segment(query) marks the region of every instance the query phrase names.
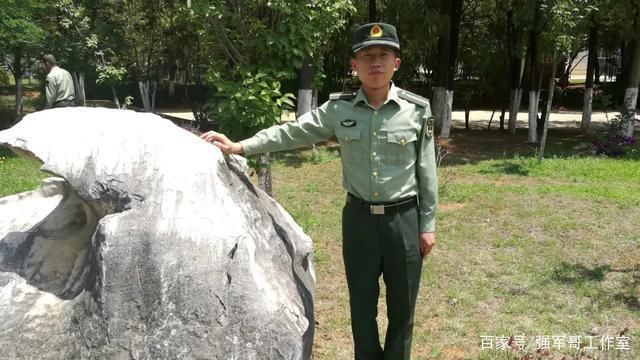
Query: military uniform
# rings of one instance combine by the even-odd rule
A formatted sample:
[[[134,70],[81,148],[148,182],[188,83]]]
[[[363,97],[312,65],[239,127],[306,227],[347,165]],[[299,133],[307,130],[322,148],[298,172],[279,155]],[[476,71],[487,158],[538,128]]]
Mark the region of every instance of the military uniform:
[[[65,107],[74,106],[75,93],[73,80],[69,72],[57,66],[53,66],[46,77],[46,108],[59,107]]]
[[[343,255],[349,292],[352,326],[356,359],[369,360],[398,360],[410,358],[413,319],[422,266],[422,257],[419,245],[420,232],[435,232],[435,214],[437,199],[437,184],[433,132],[433,120],[428,100],[397,87],[391,82],[386,101],[376,109],[371,105],[362,89],[356,92],[331,94],[329,101],[318,108],[300,117],[298,121],[269,128],[261,131],[251,138],[239,142],[246,156],[264,152],[273,152],[305,146],[336,136],[340,144],[344,187],[347,197],[342,216]],[[376,319],[379,290],[379,278],[382,273],[387,291],[387,314],[389,321],[383,350],[380,344]],[[387,43],[398,39],[372,38],[365,36],[379,30],[387,34],[392,33],[385,23],[378,30],[369,23],[361,33],[366,34],[354,47],[354,52],[378,40]]]

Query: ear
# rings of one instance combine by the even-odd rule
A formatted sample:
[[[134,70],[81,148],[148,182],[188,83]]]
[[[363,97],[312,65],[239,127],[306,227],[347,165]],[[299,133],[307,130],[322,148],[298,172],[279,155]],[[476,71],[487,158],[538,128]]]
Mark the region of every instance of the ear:
[[[356,72],[357,70],[356,66],[356,62],[354,58],[350,59],[350,63],[352,71]]]
[[[401,60],[400,58],[395,58],[394,67],[394,71],[396,71],[400,68]]]

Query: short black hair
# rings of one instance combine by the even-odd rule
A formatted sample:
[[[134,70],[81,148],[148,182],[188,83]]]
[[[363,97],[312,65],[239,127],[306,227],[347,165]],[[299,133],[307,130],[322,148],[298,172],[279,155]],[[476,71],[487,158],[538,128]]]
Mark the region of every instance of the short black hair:
[[[51,65],[56,65],[56,60],[54,56],[55,55],[50,54],[46,54],[42,57],[42,61]]]

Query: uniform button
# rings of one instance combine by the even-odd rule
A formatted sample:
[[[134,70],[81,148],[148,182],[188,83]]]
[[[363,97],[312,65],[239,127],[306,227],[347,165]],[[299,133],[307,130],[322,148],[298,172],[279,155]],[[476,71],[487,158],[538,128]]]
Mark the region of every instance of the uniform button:
[[[379,193],[378,192],[374,192],[373,195],[374,197],[378,197],[379,195]]]
[[[347,141],[349,141],[350,140],[349,136],[346,136],[345,139]]]
[[[401,145],[404,145],[405,144],[405,140],[403,139],[401,139],[400,142]]]
[[[377,176],[377,172],[374,171],[372,174],[375,178]]]
[[[373,134],[373,136],[377,136],[377,132],[374,131]]]
[[[378,113],[378,111],[374,111],[374,115],[377,115]]]
[[[374,157],[377,155],[376,152],[373,152],[372,155]]]

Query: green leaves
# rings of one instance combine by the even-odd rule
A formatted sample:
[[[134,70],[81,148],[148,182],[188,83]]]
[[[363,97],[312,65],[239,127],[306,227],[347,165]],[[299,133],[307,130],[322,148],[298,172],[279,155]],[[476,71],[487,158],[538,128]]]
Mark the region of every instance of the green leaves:
[[[222,131],[226,133],[232,138],[242,138],[250,136],[261,129],[278,123],[283,109],[294,107],[294,95],[289,93],[282,95],[280,89],[280,80],[277,72],[260,70],[255,73],[244,69],[235,70],[243,76],[237,81],[230,81],[223,78],[222,73],[213,71],[209,75],[209,81],[217,87],[217,96],[211,105],[216,109],[214,117],[221,127]]]

